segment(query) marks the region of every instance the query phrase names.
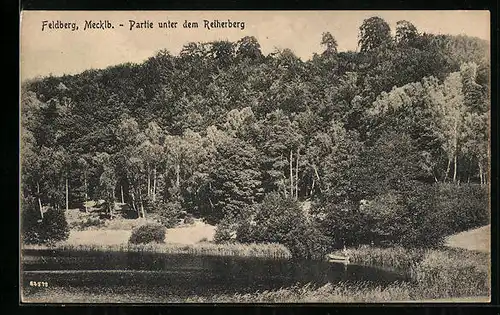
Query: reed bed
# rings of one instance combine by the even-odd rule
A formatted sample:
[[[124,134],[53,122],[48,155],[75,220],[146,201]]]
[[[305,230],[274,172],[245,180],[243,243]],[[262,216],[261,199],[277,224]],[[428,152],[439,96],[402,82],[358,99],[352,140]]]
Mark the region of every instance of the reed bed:
[[[343,254],[349,256],[352,263],[387,268],[408,274],[412,280],[414,294],[420,298],[442,298],[472,296],[480,295],[485,296],[490,296],[491,271],[490,273],[491,258],[489,253],[447,248],[437,249],[407,249],[399,247],[387,248],[376,248],[365,246],[354,249],[347,249]]]
[[[348,256],[352,263],[381,267],[406,272],[415,268],[418,262],[421,261],[428,250],[424,249],[408,249],[401,247],[381,248],[365,246],[360,246],[362,247],[348,249],[336,252],[336,254]]]
[[[224,244],[200,243],[187,245],[170,243],[160,244],[162,243],[140,244],[100,245],[75,245],[62,243],[53,246],[33,245],[24,245],[22,249],[48,249],[70,251],[105,252],[141,252],[171,254],[186,254],[204,256],[226,256],[255,257],[281,259],[290,259],[292,256],[289,250],[284,246],[280,244]]]
[[[410,300],[411,296],[411,287],[405,282],[395,283],[385,287],[379,286],[375,287],[371,287],[362,282],[352,283],[341,283],[334,284],[328,283],[318,288],[308,284],[302,286],[298,285],[281,289],[247,294],[219,295],[208,297],[198,296],[189,298],[184,302],[199,303],[303,303],[361,303],[363,302],[376,303]]]

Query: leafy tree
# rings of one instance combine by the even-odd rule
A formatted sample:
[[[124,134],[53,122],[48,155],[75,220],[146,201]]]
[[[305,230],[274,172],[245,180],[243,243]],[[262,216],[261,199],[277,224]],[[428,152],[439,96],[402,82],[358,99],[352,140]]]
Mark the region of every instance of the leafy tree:
[[[236,49],[236,55],[242,58],[248,58],[252,60],[257,60],[263,58],[263,55],[261,51],[261,47],[256,38],[252,36],[245,36],[236,43],[237,48]]]
[[[97,164],[100,165],[101,170],[101,174],[99,180],[100,185],[101,197],[105,200],[105,204],[110,217],[113,217],[114,210],[115,204],[115,192],[117,180],[116,173],[114,168],[113,157],[106,153],[102,153],[98,152],[95,157]]]
[[[325,51],[323,52],[323,56],[328,56],[335,55],[337,52],[338,43],[330,32],[326,32],[322,34],[322,36],[321,45],[325,46]]]
[[[215,157],[216,162],[209,176],[210,193],[209,202],[211,206],[211,212],[207,215],[216,222],[226,216],[236,217],[243,208],[254,203],[259,201],[263,190],[261,186],[261,176],[258,163],[256,150],[253,146],[235,138],[234,140],[218,147]]]
[[[391,44],[392,38],[390,34],[391,31],[389,25],[380,17],[375,16],[364,20],[359,30],[359,44],[361,52],[366,52],[371,51],[377,48],[387,46]]]
[[[396,23],[396,30],[395,41],[398,45],[403,46],[408,45],[412,45],[415,41],[419,35],[418,31],[414,25],[412,23],[405,20],[401,20]]]

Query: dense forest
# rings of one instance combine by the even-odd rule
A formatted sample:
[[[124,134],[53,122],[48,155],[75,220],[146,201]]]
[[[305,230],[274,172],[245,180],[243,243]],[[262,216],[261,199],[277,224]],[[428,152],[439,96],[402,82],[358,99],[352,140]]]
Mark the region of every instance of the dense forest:
[[[81,206],[85,200],[105,199],[109,218],[113,218],[113,202],[127,203],[138,218],[155,213],[169,220],[182,210],[218,226],[217,241],[262,242],[280,242],[289,245],[297,255],[308,256],[331,248],[366,243],[414,245],[437,245],[444,234],[487,223],[489,167],[490,67],[489,42],[471,37],[421,33],[408,21],[398,21],[393,37],[389,25],[378,16],[364,20],[359,29],[359,50],[338,52],[334,34],[326,32],[317,36],[325,50],[304,62],[288,48],[264,55],[255,37],[245,37],[236,42],[222,41],[186,44],[177,57],[163,50],[140,64],[127,63],[99,70],[88,70],[76,75],[51,76],[23,81],[21,88],[21,179],[22,211],[35,222],[42,221],[46,207],[60,211]],[[311,201],[311,208],[303,207],[304,201]]]

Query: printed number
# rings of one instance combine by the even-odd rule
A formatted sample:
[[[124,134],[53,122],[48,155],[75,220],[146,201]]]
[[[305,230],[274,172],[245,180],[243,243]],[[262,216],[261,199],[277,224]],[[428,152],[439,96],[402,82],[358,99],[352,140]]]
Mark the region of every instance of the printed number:
[[[30,286],[35,287],[48,287],[48,282],[36,281],[30,281],[29,284]]]

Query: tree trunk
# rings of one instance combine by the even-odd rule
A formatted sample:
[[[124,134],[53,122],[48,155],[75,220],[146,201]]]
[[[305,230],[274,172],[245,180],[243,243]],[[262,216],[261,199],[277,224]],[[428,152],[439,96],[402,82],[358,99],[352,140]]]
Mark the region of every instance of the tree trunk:
[[[291,149],[290,150],[289,168],[290,176],[290,196],[293,200],[294,195],[293,190],[294,192],[293,175],[293,153]]]
[[[153,202],[156,201],[156,176],[157,178],[156,170],[156,166],[154,166],[153,171],[153,187],[152,196]]]
[[[40,188],[38,180],[37,183],[37,196],[39,207],[41,218],[42,220],[43,218],[43,212],[41,200],[40,195]]]
[[[143,194],[139,194],[140,200],[140,205],[142,218],[145,218],[145,212],[143,204],[142,195]]]
[[[454,167],[453,182],[456,183],[457,179],[457,156],[455,153],[454,160]]]
[[[124,198],[123,185],[120,185],[121,193],[121,203],[124,204]]]
[[[69,207],[69,194],[68,181],[68,177],[66,173],[65,186],[65,195],[66,207],[66,211],[68,211]]]
[[[297,148],[296,157],[296,161],[295,178],[295,199],[298,200],[298,183],[299,179],[298,179],[299,161],[299,148]]]
[[[481,162],[478,162],[479,170],[480,181],[480,185],[483,186],[484,182],[483,181],[483,173],[482,166]]]
[[[284,193],[284,197],[287,198],[288,193],[288,189],[286,181],[286,174],[285,176],[286,171],[284,169],[282,173],[282,178],[280,182],[280,187],[277,187],[280,189],[282,186]],[[281,154],[280,157],[280,164],[284,163],[283,162],[283,154]]]
[[[88,213],[87,200],[88,202],[88,190],[87,177],[87,173],[85,170],[84,175],[84,187],[85,191],[84,195],[85,201],[85,212]]]
[[[88,199],[88,191],[87,176],[86,171],[84,174],[84,184],[85,194],[84,192],[85,201],[89,200]]]
[[[151,184],[150,167],[148,162],[147,164],[147,194],[148,198],[150,196],[151,188]]]
[[[114,189],[110,189],[109,193],[111,197],[111,199],[109,203],[109,210],[110,220],[113,216],[113,213],[115,205],[115,196]]]
[[[458,146],[458,118],[455,122],[454,129],[454,167],[453,182],[456,183],[457,179],[457,164]]]
[[[320,178],[316,167],[314,164],[313,167],[316,177],[318,181],[319,182],[320,182]],[[321,186],[319,186],[320,190],[321,192]]]
[[[312,182],[312,183],[309,196],[312,196],[313,194],[315,183],[315,178],[313,175]]]
[[[450,168],[451,162],[451,158],[449,158],[448,161],[447,167],[443,181],[445,183],[447,180]]]
[[[132,206],[135,212],[137,213],[137,214],[139,218],[139,213],[137,209],[136,204],[134,189],[133,184],[132,187],[131,195],[132,199]]]

